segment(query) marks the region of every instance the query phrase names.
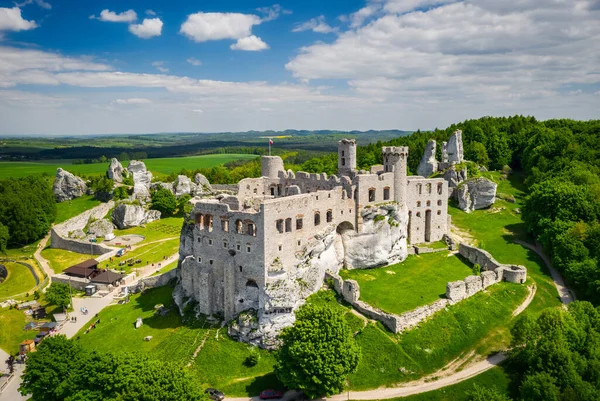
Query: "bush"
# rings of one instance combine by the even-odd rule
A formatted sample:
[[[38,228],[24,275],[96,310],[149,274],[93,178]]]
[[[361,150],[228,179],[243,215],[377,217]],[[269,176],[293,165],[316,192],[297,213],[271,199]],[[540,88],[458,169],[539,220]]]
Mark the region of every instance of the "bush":
[[[246,358],[245,363],[246,366],[251,367],[256,366],[260,360],[260,355],[256,347],[252,347],[250,353],[250,355]]]
[[[177,208],[177,200],[175,196],[172,192],[164,188],[160,188],[155,191],[151,194],[152,204],[151,209],[160,211],[163,216],[172,215]]]
[[[474,264],[473,268],[472,268],[474,276],[475,275],[480,275],[481,273],[481,266],[478,264]]]

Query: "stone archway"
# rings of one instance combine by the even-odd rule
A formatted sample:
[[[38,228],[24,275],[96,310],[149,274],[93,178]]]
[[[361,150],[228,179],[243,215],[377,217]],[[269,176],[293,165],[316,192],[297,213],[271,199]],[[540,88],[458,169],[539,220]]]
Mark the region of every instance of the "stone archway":
[[[342,235],[348,232],[346,231],[354,231],[354,225],[351,223],[347,221],[344,221],[337,225],[336,232],[341,235]]]
[[[344,221],[337,225],[336,230],[336,237],[334,241],[334,246],[338,261],[342,264],[343,267],[347,267],[346,260],[346,238],[350,235],[354,234],[355,230],[353,224],[347,221]]]
[[[244,302],[245,306],[257,309],[259,302],[259,287],[255,280],[249,279],[245,285],[245,293]]]

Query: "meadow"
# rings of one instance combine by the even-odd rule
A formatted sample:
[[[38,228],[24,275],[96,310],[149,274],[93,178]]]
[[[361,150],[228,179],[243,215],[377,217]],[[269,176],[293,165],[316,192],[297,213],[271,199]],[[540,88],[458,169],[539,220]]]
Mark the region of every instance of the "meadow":
[[[419,307],[445,297],[446,285],[449,281],[461,280],[468,276],[473,274],[471,264],[459,256],[450,254],[446,251],[419,255],[409,255],[406,260],[395,265],[372,269],[341,270],[340,275],[345,279],[355,279],[360,286],[360,299],[384,311],[399,314]]]
[[[11,162],[13,161],[0,162],[0,179],[5,178],[16,178],[31,175],[39,175],[44,173],[54,177],[58,167],[62,168],[78,176],[104,175],[108,168],[109,163],[83,164],[74,165],[71,160],[49,160],[42,162]],[[182,169],[194,170],[198,168],[202,168],[211,167],[237,160],[251,160],[257,157],[256,155],[246,154],[213,154],[206,155],[183,157],[146,159],[144,162],[149,170],[156,175],[167,175],[174,172],[178,172]],[[126,167],[128,163],[127,161],[122,163]]]
[[[60,202],[56,204],[57,209],[57,213],[56,218],[54,223],[59,224],[92,208],[97,206],[102,203],[91,195],[84,195],[69,201]]]
[[[36,285],[36,281],[30,271],[27,267],[14,262],[0,262],[8,269],[8,276],[0,285],[0,300],[4,300],[16,295],[25,293],[29,291],[33,291]]]

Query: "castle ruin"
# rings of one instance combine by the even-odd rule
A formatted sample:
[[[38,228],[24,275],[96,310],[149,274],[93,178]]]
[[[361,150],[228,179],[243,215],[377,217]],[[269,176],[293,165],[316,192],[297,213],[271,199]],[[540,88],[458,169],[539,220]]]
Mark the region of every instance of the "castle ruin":
[[[262,156],[262,177],[244,179],[239,182],[237,194],[191,199],[194,206],[182,229],[180,251],[180,278],[174,296],[180,305],[188,299],[197,302],[199,312],[208,315],[219,315],[228,321],[239,315],[248,316],[251,310],[254,317],[234,320],[229,329],[231,335],[244,341],[267,347],[275,346],[278,330],[294,322],[293,311],[303,304],[306,298],[321,287],[326,273],[336,273],[342,268],[368,268],[399,262],[407,258],[407,245],[438,241],[449,231],[450,219],[448,212],[448,183],[442,178],[428,178],[407,175],[408,147],[382,147],[384,164],[371,167],[370,171],[356,170],[356,140],[342,139],[338,146],[338,175],[285,171],[282,159],[277,156]]]

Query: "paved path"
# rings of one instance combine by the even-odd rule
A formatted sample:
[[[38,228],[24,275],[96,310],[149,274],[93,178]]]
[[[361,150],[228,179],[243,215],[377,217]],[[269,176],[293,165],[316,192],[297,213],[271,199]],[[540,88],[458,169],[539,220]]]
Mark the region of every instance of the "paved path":
[[[15,376],[11,381],[3,390],[0,394],[0,401],[15,401],[28,400],[29,396],[24,397],[17,391],[21,383],[20,377],[26,365],[22,364],[16,364],[15,369]]]
[[[0,349],[0,375],[3,373],[8,373],[8,371],[7,366],[5,362],[8,358],[10,355],[6,352],[4,350]]]
[[[560,273],[557,269],[553,267],[548,257],[544,253],[540,245],[536,246],[529,243],[519,240],[515,240],[515,242],[531,250],[537,254],[543,261],[549,270],[555,286],[558,292],[562,303],[566,305],[574,301],[575,301],[575,297],[571,290],[568,289],[565,283],[563,278]]]

